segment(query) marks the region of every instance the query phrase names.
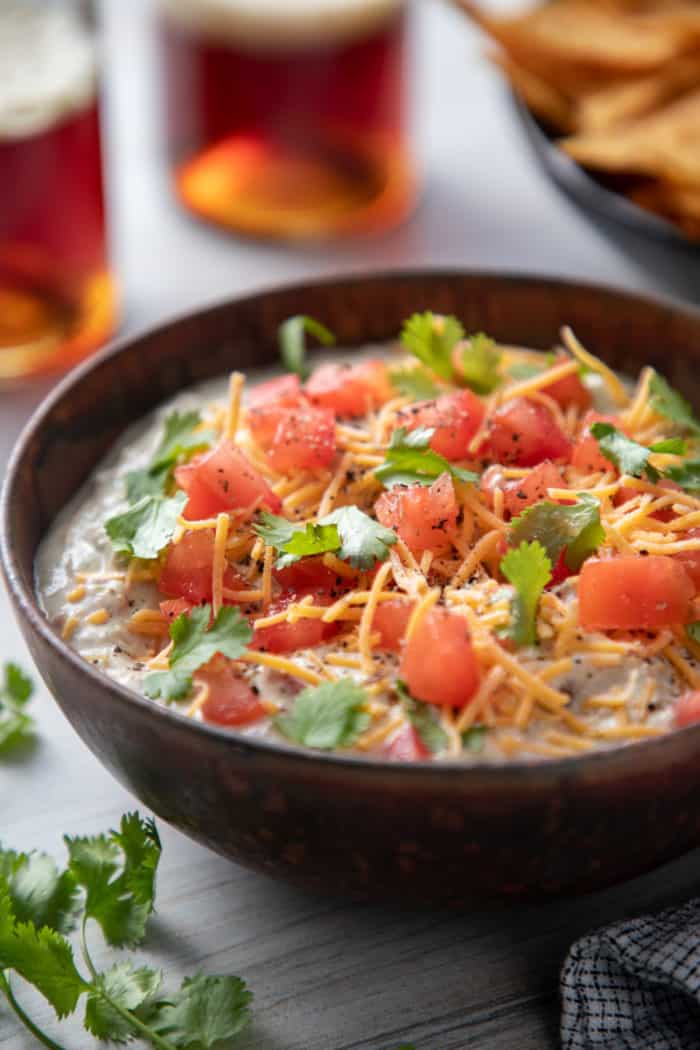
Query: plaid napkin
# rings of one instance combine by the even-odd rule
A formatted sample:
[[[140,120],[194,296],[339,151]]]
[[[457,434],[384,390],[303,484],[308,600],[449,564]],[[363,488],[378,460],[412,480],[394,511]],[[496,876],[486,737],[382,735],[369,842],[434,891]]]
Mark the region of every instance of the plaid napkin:
[[[700,899],[657,915],[622,921],[597,931],[577,941],[571,949],[562,969],[561,982],[562,1011],[561,1034],[563,1050],[700,1050]]]

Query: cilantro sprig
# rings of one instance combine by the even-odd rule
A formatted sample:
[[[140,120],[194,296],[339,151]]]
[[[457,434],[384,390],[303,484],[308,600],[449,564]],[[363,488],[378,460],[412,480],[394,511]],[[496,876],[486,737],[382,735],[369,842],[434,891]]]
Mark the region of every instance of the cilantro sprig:
[[[618,468],[621,473],[639,477],[644,475],[652,482],[658,481],[663,475],[649,461],[651,454],[658,453],[684,455],[686,451],[686,443],[679,437],[665,439],[655,443],[648,447],[640,444],[627,436],[611,424],[596,421],[590,428],[592,434],[597,440],[601,453]]]
[[[252,629],[237,607],[227,606],[221,608],[214,622],[210,625],[212,611],[210,605],[204,604],[180,615],[170,626],[170,635],[173,645],[169,658],[170,670],[149,673],[144,680],[144,691],[148,697],[175,700],[184,698],[192,689],[192,674],[218,653],[234,660],[242,655],[252,639]]]
[[[402,367],[389,370],[389,379],[393,387],[404,397],[409,397],[414,400],[423,400],[435,398],[440,392],[440,388],[425,367]]]
[[[295,699],[290,711],[277,716],[274,720],[274,725],[281,734],[293,742],[319,750],[333,750],[340,747],[350,747],[371,722],[370,715],[362,709],[367,699],[366,690],[348,678],[333,682],[325,682],[318,686],[306,688]]]
[[[453,316],[434,314],[430,310],[423,313],[415,313],[404,323],[400,337],[401,345],[416,357],[430,370],[442,379],[450,381],[454,371],[451,356],[453,349],[464,337],[465,333],[461,322]]]
[[[695,435],[700,435],[700,423],[695,417],[691,405],[676,391],[669,384],[661,375],[655,372],[651,379],[649,389],[651,406],[656,413],[674,423],[683,429]]]
[[[448,736],[436,718],[434,706],[416,699],[410,693],[406,684],[402,680],[398,679],[395,684],[396,691],[401,699],[403,707],[412,726],[426,748],[435,753],[444,749],[448,743]]]
[[[33,693],[34,687],[32,680],[15,663],[6,663],[3,669],[2,680],[0,680],[0,756],[8,752],[18,745],[28,742],[33,737],[34,727],[34,720],[26,711],[27,704]]]
[[[310,335],[317,339],[323,346],[333,346],[336,341],[334,334],[325,326],[311,317],[304,315],[295,315],[284,321],[278,328],[278,340],[281,359],[288,371],[299,375],[302,380],[307,378],[309,370],[306,360],[305,336]]]
[[[198,429],[202,422],[200,414],[196,411],[180,412],[174,411],[165,418],[162,438],[148,467],[143,469],[129,472],[126,477],[127,498],[130,504],[136,503],[146,496],[162,496],[166,494],[176,464],[188,459],[196,453],[209,448],[215,439],[214,431]]]
[[[477,333],[465,340],[460,357],[460,364],[463,381],[475,392],[483,395],[491,393],[501,382],[499,367],[502,356],[495,346],[494,340],[482,333]]]
[[[88,943],[89,922],[99,925],[107,944],[117,948],[132,947],[143,942],[154,906],[156,876],[162,848],[155,824],[134,813],[123,816],[119,830],[87,838],[65,838],[69,865],[61,871],[49,856],[39,853],[20,854],[0,847],[0,994],[37,1041],[52,1050],[64,1050],[29,1017],[16,996],[15,985],[18,979],[30,985],[48,1001],[59,1019],[72,1015],[84,1001],[84,1029],[99,1039],[123,1044],[139,1038],[158,1050],[221,1050],[249,1023],[251,994],[240,977],[198,974],[184,979],[179,989],[162,992],[163,972],[123,957],[104,970],[98,969]],[[77,926],[83,967],[79,967],[70,934]]]
[[[359,569],[371,569],[377,561],[384,561],[388,555],[388,548],[397,542],[396,534],[354,506],[348,506],[337,509],[315,523],[296,525],[283,518],[264,511],[253,530],[280,553],[275,565],[279,568],[287,567],[303,557],[331,553]]]
[[[441,455],[430,448],[430,440],[435,432],[433,428],[420,426],[410,432],[402,426],[393,431],[384,463],[374,470],[375,477],[387,488],[397,485],[407,485],[417,483],[430,486],[441,474],[447,472],[455,479],[469,483],[477,483],[480,477],[477,473],[457,467]]]
[[[552,563],[544,547],[537,541],[528,542],[524,541],[516,548],[509,550],[500,563],[500,569],[502,573],[515,589],[511,611],[511,622],[505,633],[518,646],[534,645],[537,641],[536,626],[537,611],[541,595],[552,574]]]
[[[565,549],[565,563],[571,571],[578,571],[584,560],[595,552],[605,539],[605,532],[600,519],[600,505],[594,497],[581,492],[575,503],[568,505],[557,504],[549,501],[541,501],[527,508],[511,522],[509,538],[511,544],[515,546],[524,541],[538,541],[554,566],[561,553]]]
[[[123,513],[114,516],[105,522],[105,529],[111,541],[115,552],[138,558],[147,560],[156,558],[172,539],[177,523],[187,501],[187,493],[178,491],[173,497],[169,498],[157,495],[145,495]]]

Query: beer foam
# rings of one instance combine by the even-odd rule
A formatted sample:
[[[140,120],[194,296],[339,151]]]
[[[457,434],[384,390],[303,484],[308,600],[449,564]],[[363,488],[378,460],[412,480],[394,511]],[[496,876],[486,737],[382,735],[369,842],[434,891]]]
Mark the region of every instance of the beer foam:
[[[160,9],[184,27],[220,41],[257,50],[270,50],[282,48],[314,47],[323,44],[341,42],[366,35],[381,27],[384,22],[404,5],[405,0],[159,0]]]
[[[55,4],[38,5],[32,0],[0,0],[0,140],[12,140],[40,133],[88,105],[96,95],[96,57],[94,43],[88,30],[81,22],[76,12],[69,7]]]

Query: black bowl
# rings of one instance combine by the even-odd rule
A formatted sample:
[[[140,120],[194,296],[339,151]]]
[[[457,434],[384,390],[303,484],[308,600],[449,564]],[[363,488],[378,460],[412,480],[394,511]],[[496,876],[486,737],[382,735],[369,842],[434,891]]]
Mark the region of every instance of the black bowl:
[[[119,781],[161,817],[213,849],[241,863],[312,888],[367,897],[396,896],[460,906],[480,895],[524,895],[588,889],[635,875],[700,844],[700,726],[651,741],[587,756],[540,763],[468,768],[456,763],[398,765],[360,757],[305,753],[195,722],[132,693],[80,659],[44,618],[34,593],[33,564],[39,541],[59,511],[125,427],[186,386],[226,371],[275,361],[277,324],[289,315],[302,312],[320,318],[348,345],[392,338],[411,311],[429,309],[460,315],[468,330],[484,330],[504,341],[549,348],[566,322],[613,366],[635,372],[644,362],[658,365],[687,396],[697,395],[700,375],[700,314],[603,288],[529,277],[431,272],[344,279],[271,291],[208,309],[114,346],[81,367],[61,383],[30,421],[14,452],[2,498],[2,563],[19,621],[40,672],[77,733]]]

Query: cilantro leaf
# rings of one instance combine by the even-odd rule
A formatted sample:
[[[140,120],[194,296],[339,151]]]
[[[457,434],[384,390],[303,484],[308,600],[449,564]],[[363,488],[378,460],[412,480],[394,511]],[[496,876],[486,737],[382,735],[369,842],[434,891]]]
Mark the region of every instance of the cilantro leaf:
[[[230,1045],[229,1041],[250,1023],[250,1003],[253,997],[239,977],[197,974],[194,978],[185,978],[178,992],[168,997],[168,1002],[162,1005],[155,1020],[150,1022],[151,1026],[159,1035],[164,1036],[173,1047],[182,1050],[216,1050]]]
[[[354,567],[362,569],[372,569],[376,561],[383,561],[388,557],[389,548],[398,541],[395,533],[352,505],[339,508],[323,518],[320,523],[321,527],[335,526],[339,535],[340,545],[337,554],[340,559],[348,562]]]
[[[252,639],[252,629],[237,607],[227,606],[222,607],[210,628],[211,607],[207,604],[192,609],[189,614],[183,613],[170,626],[170,636],[174,645],[169,657],[170,670],[166,672],[153,672],[144,679],[144,691],[148,697],[175,700],[185,697],[192,687],[191,674],[218,653],[235,660],[241,656]]]
[[[178,519],[187,501],[187,493],[179,492],[172,498],[145,495],[125,512],[109,519],[105,524],[105,528],[116,552],[143,559],[155,559],[173,537]]]
[[[309,371],[305,358],[305,335],[310,335],[317,339],[323,346],[333,346],[336,341],[334,334],[325,326],[311,317],[303,315],[295,315],[286,320],[278,327],[278,340],[281,359],[288,371],[297,374],[303,379],[307,378]]]
[[[439,394],[440,389],[426,369],[419,366],[414,368],[396,368],[389,371],[389,379],[392,385],[402,396],[411,398],[415,400],[423,400],[433,398]]]
[[[0,754],[8,752],[14,747],[31,739],[33,735],[34,721],[24,708],[33,692],[34,687],[32,681],[16,664],[8,663],[4,665],[3,680],[0,684]]]
[[[696,435],[700,435],[700,423],[695,417],[691,406],[678,392],[674,390],[662,376],[655,372],[651,379],[649,389],[652,409],[659,415],[673,422]]]
[[[77,883],[69,871],[59,872],[53,860],[45,854],[33,852],[29,854],[0,849],[0,877],[4,878],[15,918],[20,922],[32,921],[37,928],[47,926],[60,933],[66,933],[74,928],[79,906]]]
[[[407,485],[417,483],[430,486],[441,474],[447,472],[454,478],[463,482],[474,483],[479,482],[479,474],[455,466],[428,446],[435,429],[420,426],[410,432],[401,427],[393,431],[387,452],[385,462],[374,471],[375,477],[387,488],[397,485]]]
[[[303,557],[330,552],[335,552],[340,559],[349,561],[354,567],[369,569],[373,567],[376,560],[381,561],[386,559],[389,547],[398,539],[393,531],[383,526],[356,507],[348,506],[339,509],[322,518],[317,524],[309,523],[301,527],[268,512],[262,512],[260,523],[254,526],[254,530],[269,545],[282,552],[275,565],[279,568],[289,566]]]
[[[488,727],[479,723],[473,725],[462,733],[462,744],[464,749],[471,751],[475,753],[480,753],[483,749],[488,731]]]
[[[69,870],[75,879],[86,891],[85,914],[99,923],[108,943],[116,946],[137,944],[144,938],[147,920],[153,910],[156,872],[161,852],[161,845],[154,823],[149,820],[143,820],[136,814],[127,814],[122,819],[119,831],[112,831],[108,834],[89,838],[64,838],[69,854]]]
[[[457,343],[464,338],[464,327],[455,317],[436,314],[427,311],[423,313],[414,313],[404,324],[400,338],[403,347],[415,356],[432,371],[443,379],[450,381],[453,375],[451,353]]]
[[[512,605],[512,622],[506,633],[518,645],[533,645],[537,643],[536,619],[539,600],[552,572],[552,564],[543,546],[537,541],[523,542],[516,548],[509,550],[500,563],[500,571],[516,589]]]
[[[501,377],[498,370],[502,355],[495,347],[494,341],[482,333],[477,333],[466,340],[461,355],[461,370],[464,382],[478,394],[487,394],[493,391],[501,382]]]
[[[570,571],[577,571],[585,559],[596,551],[605,539],[605,532],[600,520],[600,505],[594,497],[581,493],[575,504],[563,505],[547,501],[541,501],[530,506],[511,522],[509,539],[513,546],[525,541],[537,540],[545,550],[552,564],[555,565],[563,549],[566,548],[565,562]]]
[[[253,526],[255,533],[263,538],[266,544],[283,552],[276,562],[276,568],[283,568],[294,563],[302,557],[315,555],[338,550],[341,542],[337,527],[332,524],[308,523],[304,526],[296,525],[286,519],[267,512],[261,512],[261,522]]]
[[[695,621],[686,625],[686,633],[695,642],[700,644],[700,621]]]
[[[325,682],[318,686],[306,688],[295,699],[290,711],[275,718],[274,723],[279,732],[290,740],[308,747],[324,750],[332,750],[338,747],[350,746],[361,732],[367,728],[370,722],[370,716],[360,708],[367,698],[364,689],[347,677],[336,682]]]
[[[134,1028],[124,1016],[115,1009],[114,1002],[123,1010],[136,1011],[152,1000],[161,985],[162,973],[146,967],[135,968],[127,961],[114,964],[108,971],[98,975],[94,990],[87,996],[84,1020],[84,1027],[98,1039],[124,1044],[134,1039]]]
[[[433,705],[427,704],[412,697],[405,683],[401,680],[396,681],[396,691],[401,698],[404,709],[413,727],[423,743],[431,752],[437,752],[445,748],[448,743],[447,735],[436,718]]]
[[[700,492],[700,459],[688,460],[679,465],[669,467],[665,472],[665,476],[673,481],[686,491],[693,493]]]
[[[197,430],[201,423],[201,415],[196,411],[181,412],[175,411],[165,417],[163,435],[148,467],[127,473],[126,479],[127,498],[130,504],[136,503],[145,496],[165,496],[175,466],[178,462],[189,458],[196,453],[209,448],[216,439],[214,432],[209,430]]]
[[[686,444],[679,438],[671,438],[660,441],[649,447],[644,446],[629,438],[614,426],[608,423],[595,422],[589,430],[597,440],[601,453],[616,466],[621,473],[639,477],[644,474],[653,482],[658,481],[661,476],[660,472],[649,463],[649,456],[653,453],[670,453],[680,455],[686,452]]]
[[[47,927],[38,930],[32,922],[16,922],[6,882],[0,878],[0,970],[14,970],[34,986],[53,1007],[58,1017],[66,1016],[74,1011],[80,996],[87,986],[75,966],[71,946],[61,934]]]

